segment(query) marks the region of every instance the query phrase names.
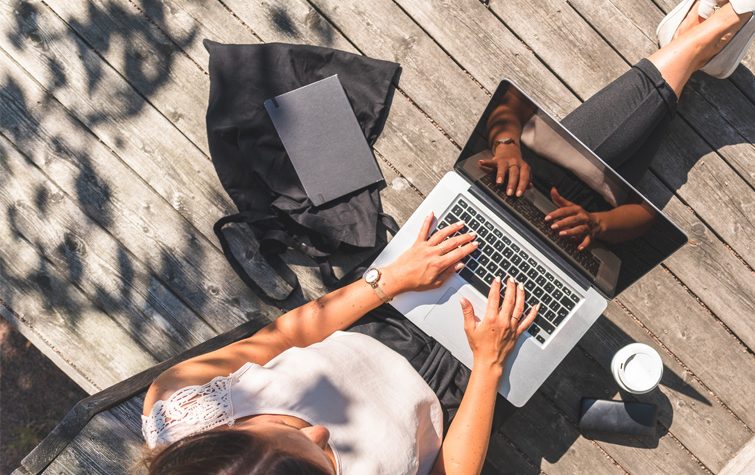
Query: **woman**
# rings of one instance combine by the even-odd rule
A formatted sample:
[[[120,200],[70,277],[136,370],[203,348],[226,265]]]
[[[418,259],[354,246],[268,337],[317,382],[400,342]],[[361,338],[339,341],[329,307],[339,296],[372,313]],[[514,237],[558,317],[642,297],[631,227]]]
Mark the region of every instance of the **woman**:
[[[149,446],[170,444],[152,459],[150,473],[173,474],[206,473],[245,474],[480,473],[493,422],[498,385],[505,360],[517,340],[535,318],[538,308],[523,316],[525,291],[510,278],[504,285],[496,278],[491,288],[485,315],[475,315],[471,304],[462,298],[461,316],[474,358],[471,373],[464,366],[449,364],[450,355],[383,303],[399,293],[436,288],[462,266],[461,260],[476,249],[475,237],[471,232],[449,237],[464,229],[461,222],[430,235],[434,217],[428,216],[414,245],[394,263],[382,269],[375,289],[363,279],[290,311],[252,337],[182,363],[164,372],[150,387],[145,398],[143,428]],[[662,130],[674,113],[678,96],[692,73],[715,60],[745,24],[751,29],[751,12],[742,12],[725,3],[704,21],[697,16],[698,3],[684,1],[680,20],[669,23],[677,33],[664,47],[598,93],[566,118],[565,125],[632,182],[641,175],[657,146]],[[527,185],[526,167],[516,146],[506,144],[495,149],[495,158],[486,165],[501,172],[522,192]]]

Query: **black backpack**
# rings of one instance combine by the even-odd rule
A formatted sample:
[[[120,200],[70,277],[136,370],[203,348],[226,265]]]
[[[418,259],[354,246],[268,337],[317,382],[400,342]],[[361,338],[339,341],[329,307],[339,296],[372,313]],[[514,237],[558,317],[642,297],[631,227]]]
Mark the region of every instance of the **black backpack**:
[[[219,219],[214,227],[225,255],[235,272],[264,299],[284,300],[299,286],[297,277],[278,256],[290,247],[297,249],[317,262],[323,282],[332,288],[352,281],[388,242],[386,232],[396,233],[398,227],[394,219],[383,213],[377,184],[316,207],[308,199],[263,104],[267,99],[330,76],[337,74],[369,144],[373,145],[383,128],[400,71],[398,64],[322,47],[274,43],[253,45],[227,45],[205,40],[204,44],[210,54],[210,96],[206,120],[209,145],[213,163],[221,183],[240,212]],[[259,254],[291,288],[283,292],[266,293],[245,268],[252,255],[235,255],[231,250],[227,226],[233,223],[246,223],[260,244]],[[352,271],[337,280],[333,272],[333,262],[352,262]]]

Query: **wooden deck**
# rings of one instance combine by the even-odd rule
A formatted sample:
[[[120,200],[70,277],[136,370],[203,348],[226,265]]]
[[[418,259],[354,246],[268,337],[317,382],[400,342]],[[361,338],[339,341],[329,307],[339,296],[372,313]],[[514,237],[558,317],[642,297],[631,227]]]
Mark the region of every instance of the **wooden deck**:
[[[374,149],[388,186],[382,191],[385,210],[403,222],[453,162],[499,79],[511,76],[559,119],[655,48],[654,28],[676,0],[450,0],[284,0],[277,2],[238,0],[4,0],[0,6],[0,313],[88,392],[96,392],[248,320],[274,318],[283,311],[261,302],[230,270],[211,231],[213,222],[234,209],[217,181],[207,147],[204,120],[209,84],[204,38],[233,43],[288,42],[319,44],[401,63],[403,70],[386,127]],[[533,398],[495,437],[494,472],[509,473],[718,473],[749,443],[755,427],[755,192],[755,51],[755,47],[729,81],[694,77],[682,98],[679,117],[641,187],[689,234],[690,243],[617,299]],[[666,369],[660,390],[638,398],[660,405],[659,440],[622,444],[584,439],[576,428],[576,409],[581,396],[620,397],[607,368],[615,350],[631,341],[646,342],[661,351]],[[136,399],[95,417],[47,470],[56,473],[123,473],[142,452]],[[292,253],[286,258],[299,270],[305,289],[284,306],[289,309],[323,292],[306,261]],[[753,460],[751,443],[748,457],[729,465],[740,468]]]

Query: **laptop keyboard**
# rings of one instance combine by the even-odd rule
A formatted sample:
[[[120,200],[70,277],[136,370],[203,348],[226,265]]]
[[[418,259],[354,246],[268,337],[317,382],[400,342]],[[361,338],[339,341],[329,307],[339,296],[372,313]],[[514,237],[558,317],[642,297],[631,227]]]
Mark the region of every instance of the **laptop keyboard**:
[[[485,296],[488,295],[491,284],[496,276],[510,276],[524,285],[526,293],[524,316],[537,303],[541,304],[537,318],[527,331],[540,343],[544,344],[581,300],[579,295],[545,267],[541,262],[519,246],[513,238],[484,213],[459,195],[439,219],[436,229],[441,229],[460,220],[466,223],[467,228],[457,232],[453,236],[474,230],[477,234],[478,248],[463,260],[465,266],[458,274]],[[500,293],[503,299],[505,285]]]
[[[550,228],[550,224],[544,221],[545,215],[543,212],[528,200],[506,195],[502,187],[494,183],[494,174],[487,174],[478,181],[484,185],[492,191],[512,209],[525,220],[533,225],[545,235],[550,240],[576,260],[585,270],[593,276],[597,276],[600,265],[600,261],[593,256],[590,252],[579,251],[577,242],[572,239],[559,236],[557,232]]]

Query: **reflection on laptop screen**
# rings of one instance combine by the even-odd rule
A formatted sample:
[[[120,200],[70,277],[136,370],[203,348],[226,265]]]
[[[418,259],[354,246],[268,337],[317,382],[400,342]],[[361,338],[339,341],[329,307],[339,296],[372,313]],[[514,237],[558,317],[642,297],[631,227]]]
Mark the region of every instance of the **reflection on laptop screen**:
[[[545,243],[554,249],[608,297],[614,297],[686,243],[686,236],[646,199],[510,82],[503,81],[496,91],[457,161],[456,170],[478,184],[510,213],[526,224]],[[521,152],[521,158],[530,166],[529,186],[523,196],[508,195],[509,179],[506,175],[501,185],[496,183],[496,168],[483,165],[494,157],[492,150],[496,151],[496,159],[507,176],[511,162],[505,160],[507,156]],[[544,218],[555,213],[556,217],[549,220]],[[596,223],[608,223],[604,228]],[[551,227],[558,222],[557,230]]]

